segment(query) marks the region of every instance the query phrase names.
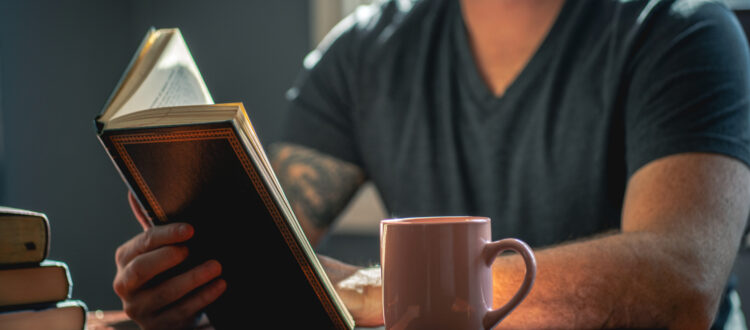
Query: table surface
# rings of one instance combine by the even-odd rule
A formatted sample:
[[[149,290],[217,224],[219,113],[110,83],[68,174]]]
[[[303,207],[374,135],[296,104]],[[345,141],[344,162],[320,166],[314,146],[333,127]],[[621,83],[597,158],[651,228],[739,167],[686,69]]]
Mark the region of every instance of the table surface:
[[[139,326],[133,321],[129,319],[123,311],[104,311],[98,310],[89,312],[87,316],[87,330],[140,330]],[[205,324],[196,328],[196,330],[200,330],[211,329],[211,327]],[[371,328],[362,328],[358,327],[354,329],[366,329],[383,330],[383,327]]]
[[[123,311],[104,311],[98,310],[87,313],[87,329],[90,330],[133,330],[140,329],[138,325],[133,321],[129,319]]]

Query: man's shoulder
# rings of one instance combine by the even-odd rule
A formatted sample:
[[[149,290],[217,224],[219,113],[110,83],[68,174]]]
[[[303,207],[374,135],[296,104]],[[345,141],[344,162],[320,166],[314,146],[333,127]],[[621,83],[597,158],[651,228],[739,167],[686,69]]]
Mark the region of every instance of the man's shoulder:
[[[667,27],[672,27],[680,29],[698,22],[715,21],[724,21],[731,20],[732,14],[726,5],[724,1],[716,0],[610,0],[603,2],[616,9],[614,12],[618,13],[618,17],[621,21],[631,23],[634,28]]]
[[[613,75],[620,76],[636,68],[645,68],[647,72],[653,68],[644,66],[660,65],[657,58],[665,54],[671,54],[719,42],[726,42],[732,45],[738,45],[744,42],[744,36],[733,14],[723,1],[711,0],[590,0],[572,3],[571,18],[567,28],[567,43],[581,49],[591,49],[602,45],[603,56],[610,60],[608,65],[614,70]]]

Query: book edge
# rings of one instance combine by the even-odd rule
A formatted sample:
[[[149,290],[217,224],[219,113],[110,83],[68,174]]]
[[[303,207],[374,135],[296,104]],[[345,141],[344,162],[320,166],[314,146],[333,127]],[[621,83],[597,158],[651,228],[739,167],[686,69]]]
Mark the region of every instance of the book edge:
[[[5,310],[5,309],[0,310],[0,317],[4,314],[21,313],[28,313],[30,317],[34,317],[34,313],[49,311],[55,309],[71,308],[72,307],[78,308],[81,313],[81,319],[82,329],[86,329],[87,320],[88,306],[83,301],[75,299],[67,299],[62,301],[61,301],[35,305],[28,305],[18,306],[18,309]]]
[[[60,299],[54,298],[54,300],[44,301],[39,301],[27,303],[6,305],[0,306],[0,312],[5,312],[24,309],[43,309],[62,301],[70,300],[72,297],[72,291],[73,287],[72,278],[67,264],[61,261],[53,260],[45,260],[36,265],[32,265],[28,267],[12,268],[5,268],[0,270],[1,271],[9,271],[39,268],[54,268],[59,269],[64,273],[62,274],[65,278],[65,295]]]
[[[49,221],[45,213],[23,209],[4,206],[0,206],[0,216],[7,215],[12,216],[33,217],[31,218],[41,219],[44,229],[44,245],[41,257],[39,259],[26,262],[18,262],[14,263],[0,264],[0,269],[23,267],[30,265],[36,265],[44,261],[49,255],[51,240],[51,230]]]

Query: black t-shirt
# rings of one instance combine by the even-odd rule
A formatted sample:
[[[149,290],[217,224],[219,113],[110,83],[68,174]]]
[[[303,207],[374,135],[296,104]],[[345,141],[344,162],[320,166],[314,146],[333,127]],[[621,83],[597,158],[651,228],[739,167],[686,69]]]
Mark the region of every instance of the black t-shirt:
[[[625,187],[630,176],[649,161],[681,152],[707,152],[724,154],[750,165],[749,65],[747,43],[735,18],[723,5],[707,1],[567,0],[543,43],[502,97],[495,97],[480,76],[470,48],[458,0],[433,0],[420,2],[395,1],[361,8],[337,26],[318,48],[305,58],[305,68],[288,95],[291,104],[284,141],[307,146],[362,167],[381,193],[388,211],[394,216],[474,215],[491,217],[493,238],[519,237],[537,248],[619,227]]]

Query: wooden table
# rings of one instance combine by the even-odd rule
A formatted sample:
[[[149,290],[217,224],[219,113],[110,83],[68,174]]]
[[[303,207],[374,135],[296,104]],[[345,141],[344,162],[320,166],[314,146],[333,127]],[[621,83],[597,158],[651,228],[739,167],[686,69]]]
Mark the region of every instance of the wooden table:
[[[133,321],[129,319],[123,311],[106,311],[97,310],[88,313],[87,320],[87,330],[140,330],[139,326]],[[212,329],[207,323],[198,326],[196,329],[205,330]],[[367,328],[370,329],[385,329],[382,327],[377,328]],[[363,328],[355,328],[358,329],[365,329]],[[205,317],[204,320],[208,321]]]

